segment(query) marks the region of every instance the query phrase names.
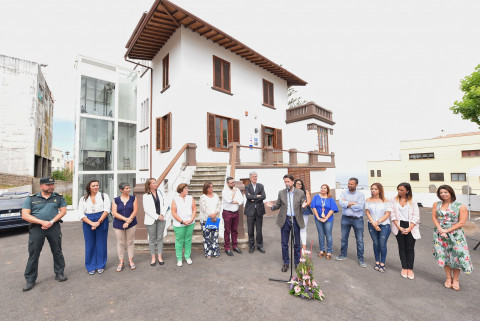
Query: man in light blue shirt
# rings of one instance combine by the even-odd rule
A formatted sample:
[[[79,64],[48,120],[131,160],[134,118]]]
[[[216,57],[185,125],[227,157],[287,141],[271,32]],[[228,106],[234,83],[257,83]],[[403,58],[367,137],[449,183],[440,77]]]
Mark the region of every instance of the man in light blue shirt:
[[[335,259],[339,261],[347,259],[348,241],[350,229],[353,228],[355,235],[357,246],[357,256],[360,267],[366,268],[366,265],[364,261],[364,244],[363,240],[364,222],[363,220],[364,212],[365,197],[363,193],[357,190],[358,182],[358,178],[350,178],[348,182],[348,191],[342,192],[339,203],[343,210],[341,224],[341,231],[342,235],[341,246],[341,254]]]

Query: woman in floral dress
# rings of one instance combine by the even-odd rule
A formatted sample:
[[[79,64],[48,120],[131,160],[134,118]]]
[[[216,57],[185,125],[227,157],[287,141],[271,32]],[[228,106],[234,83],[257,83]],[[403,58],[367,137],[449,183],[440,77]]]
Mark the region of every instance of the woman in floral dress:
[[[437,191],[437,196],[441,201],[433,204],[432,209],[432,219],[435,226],[433,234],[434,244],[433,255],[439,266],[443,266],[446,274],[446,280],[443,286],[459,291],[460,289],[459,281],[460,269],[466,273],[469,274],[473,269],[466,239],[462,228],[467,220],[467,211],[466,206],[457,201],[454,190],[449,185],[441,185]]]
[[[203,241],[205,257],[209,259],[212,257],[219,257],[220,255],[218,240],[219,230],[218,232],[220,216],[219,218],[219,214],[221,211],[221,202],[217,194],[213,193],[213,182],[206,182],[203,187],[199,203],[200,203],[200,213],[199,217],[203,232],[204,242]],[[208,221],[212,224],[207,224]]]

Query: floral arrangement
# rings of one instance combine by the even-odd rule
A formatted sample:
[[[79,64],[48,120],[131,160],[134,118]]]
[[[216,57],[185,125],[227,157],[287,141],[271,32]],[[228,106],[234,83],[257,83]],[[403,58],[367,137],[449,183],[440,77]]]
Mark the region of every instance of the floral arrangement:
[[[311,251],[303,250],[301,259],[296,269],[297,276],[292,278],[288,283],[290,284],[290,288],[289,293],[295,296],[300,296],[300,297],[308,300],[312,299],[323,300],[325,297],[322,291],[316,282],[313,277],[313,265],[311,259]]]

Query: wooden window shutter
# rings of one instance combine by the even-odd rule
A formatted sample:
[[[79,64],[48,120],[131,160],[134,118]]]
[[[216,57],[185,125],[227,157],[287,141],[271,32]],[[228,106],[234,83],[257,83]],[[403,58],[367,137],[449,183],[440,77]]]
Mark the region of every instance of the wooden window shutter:
[[[274,100],[273,83],[270,83],[268,84],[269,88],[268,92],[269,98],[268,104],[272,106],[274,106]]]
[[[215,148],[215,117],[213,114],[209,113],[207,113],[207,136],[208,148]]]
[[[232,142],[240,142],[240,135],[239,120],[237,119],[232,119],[232,129],[233,127],[232,136]]]
[[[261,125],[261,147],[265,147],[265,126],[263,125]]]
[[[283,149],[282,136],[282,130],[280,129],[275,129],[275,147],[273,147],[277,150],[281,150]]]
[[[268,104],[268,85],[267,81],[263,80],[263,102],[264,104]]]
[[[214,57],[214,86],[220,88],[222,87],[221,76],[222,78],[222,63],[220,59],[216,57]]]
[[[162,118],[156,118],[156,150],[161,150],[161,134],[162,130],[161,128]]]
[[[165,149],[169,150],[170,148],[171,150],[172,142],[172,114],[170,113],[168,113],[167,120],[168,131],[167,136]]]
[[[223,88],[228,91],[230,91],[230,63],[223,61]]]

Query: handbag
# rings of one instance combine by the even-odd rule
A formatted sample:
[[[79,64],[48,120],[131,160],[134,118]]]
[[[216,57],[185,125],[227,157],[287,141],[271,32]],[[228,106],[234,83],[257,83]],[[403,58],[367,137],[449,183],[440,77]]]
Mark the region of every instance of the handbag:
[[[108,214],[108,219],[109,223],[112,223],[114,219],[112,212],[110,211]],[[102,191],[101,196],[103,202],[104,200],[104,195]]]
[[[210,217],[208,217],[205,223],[205,228],[212,229],[217,229],[219,228],[220,218],[216,218],[216,219],[215,223]]]

